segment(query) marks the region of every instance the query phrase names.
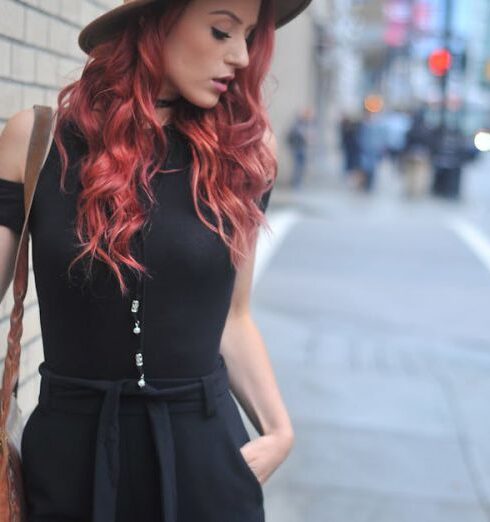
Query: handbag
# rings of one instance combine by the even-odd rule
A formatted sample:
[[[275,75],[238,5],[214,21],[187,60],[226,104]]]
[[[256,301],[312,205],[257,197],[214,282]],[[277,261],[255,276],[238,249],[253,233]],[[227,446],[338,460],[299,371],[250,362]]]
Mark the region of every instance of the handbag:
[[[25,216],[14,265],[13,287],[14,303],[10,318],[10,328],[7,340],[8,346],[4,364],[0,402],[0,522],[25,522],[27,513],[21,462],[21,441],[23,429],[22,413],[17,400],[20,356],[21,350],[20,341],[23,330],[24,301],[28,284],[28,263],[29,241],[28,220],[40,171],[47,156],[53,119],[53,111],[51,107],[38,105],[34,105],[34,123],[29,144],[25,174],[24,189],[24,202]]]

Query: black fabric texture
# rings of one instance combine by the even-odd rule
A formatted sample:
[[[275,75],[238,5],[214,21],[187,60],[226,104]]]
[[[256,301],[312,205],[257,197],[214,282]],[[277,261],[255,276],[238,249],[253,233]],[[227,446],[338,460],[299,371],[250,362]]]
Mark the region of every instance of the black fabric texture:
[[[0,179],[0,225],[4,225],[12,230],[20,236],[21,233],[25,215],[24,206],[24,196],[23,194],[24,184],[20,182],[15,182],[1,178]]]
[[[63,377],[61,383],[42,372],[39,403],[29,418],[22,435],[21,452],[30,522],[87,522],[91,519],[95,522],[265,522],[263,488],[239,449],[250,440],[236,404],[228,390],[227,367],[218,365],[206,394],[198,387],[191,393],[182,391],[175,393],[175,389],[188,387],[193,380],[175,379],[147,383],[152,387],[152,395],[141,394],[127,385],[119,396],[115,423],[104,424],[107,414],[110,420],[114,407],[105,409],[102,403],[108,400],[99,387],[104,382],[108,391],[114,385],[112,381],[97,381],[97,389],[92,387],[94,381],[70,382],[71,378]],[[199,384],[201,378],[196,378],[192,386]],[[64,472],[68,462],[70,467],[69,473]],[[104,431],[108,426],[111,437]],[[173,399],[168,395],[173,388]],[[166,393],[167,397],[155,393]]]
[[[146,265],[149,271],[142,308],[142,338],[146,377],[192,377],[209,373],[216,364],[222,334],[231,299],[235,276],[228,249],[220,237],[202,223],[195,212],[191,191],[190,151],[185,137],[171,125],[165,127],[170,145],[169,155],[161,161],[162,169],[179,168],[177,172],[157,174],[153,180],[157,202],[149,218],[145,241]],[[76,263],[68,275],[68,266],[80,251],[74,229],[77,197],[81,189],[79,178],[79,163],[86,149],[83,139],[70,125],[63,130],[63,142],[67,150],[69,162],[66,180],[66,193],[60,190],[61,159],[54,139],[37,185],[29,221],[32,240],[33,267],[38,298],[45,361],[53,371],[67,376],[98,379],[118,379],[138,376],[134,360],[139,341],[132,330],[134,324],[130,309],[133,292],[123,298],[115,276],[105,263],[94,261],[91,280],[86,279],[82,263]],[[0,222],[19,232],[23,217],[22,185],[3,182],[0,186]],[[122,272],[132,291],[136,285],[136,276],[129,270]],[[263,210],[267,208],[271,189],[262,198],[260,205]]]

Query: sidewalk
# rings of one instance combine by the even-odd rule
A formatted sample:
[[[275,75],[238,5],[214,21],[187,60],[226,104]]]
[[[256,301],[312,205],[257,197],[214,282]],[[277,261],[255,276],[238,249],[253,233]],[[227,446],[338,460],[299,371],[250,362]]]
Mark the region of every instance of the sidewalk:
[[[301,218],[295,222],[258,283],[254,301],[255,316],[263,334],[285,400],[295,427],[296,443],[289,457],[264,486],[268,522],[490,522],[490,329],[487,317],[490,303],[490,275],[442,223],[451,207],[429,201],[408,205],[386,194],[371,200],[337,190],[316,190],[311,186],[296,198]],[[286,211],[292,197],[279,187],[271,202],[271,219]]]

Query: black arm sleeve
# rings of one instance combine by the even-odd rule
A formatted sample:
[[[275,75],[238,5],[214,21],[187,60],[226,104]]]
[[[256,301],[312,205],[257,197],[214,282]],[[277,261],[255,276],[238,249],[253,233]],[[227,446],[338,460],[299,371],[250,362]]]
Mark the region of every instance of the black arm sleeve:
[[[20,182],[15,182],[1,178],[0,179],[0,225],[5,225],[20,236],[21,233],[25,215],[24,206],[24,185]]]

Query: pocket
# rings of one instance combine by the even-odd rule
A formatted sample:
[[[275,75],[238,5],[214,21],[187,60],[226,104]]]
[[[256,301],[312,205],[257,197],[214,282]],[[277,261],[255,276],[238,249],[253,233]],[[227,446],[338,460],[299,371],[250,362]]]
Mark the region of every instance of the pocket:
[[[241,451],[241,447],[251,440],[248,436],[248,440],[242,444],[236,445],[232,439],[233,447],[238,458],[242,462],[243,466],[252,479],[259,487],[262,493],[262,486],[260,482],[252,469],[244,457]]]
[[[243,475],[256,491],[259,497],[261,504],[264,499],[262,485],[242,454],[240,448],[251,440],[240,415],[238,408],[229,392],[224,394],[221,403],[223,408],[218,408],[218,416],[226,442],[230,448],[236,462]]]

